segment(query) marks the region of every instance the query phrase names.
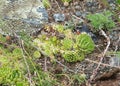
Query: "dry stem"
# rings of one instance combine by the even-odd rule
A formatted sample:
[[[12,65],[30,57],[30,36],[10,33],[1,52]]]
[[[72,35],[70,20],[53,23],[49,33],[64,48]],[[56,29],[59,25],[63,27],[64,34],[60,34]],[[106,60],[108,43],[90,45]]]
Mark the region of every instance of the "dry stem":
[[[34,86],[32,82],[32,80],[30,70],[29,66],[27,62],[26,57],[23,52],[25,50],[23,45],[23,43],[24,45],[23,40],[19,40],[21,41],[20,45],[22,49],[23,57],[25,64],[27,68],[29,78],[28,79],[30,83],[30,86]]]

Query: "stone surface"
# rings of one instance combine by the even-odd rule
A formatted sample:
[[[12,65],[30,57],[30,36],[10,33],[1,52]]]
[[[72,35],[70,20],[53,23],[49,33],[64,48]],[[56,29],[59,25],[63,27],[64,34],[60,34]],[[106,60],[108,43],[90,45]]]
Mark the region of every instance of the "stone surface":
[[[76,5],[75,8],[77,10],[81,8],[79,5]]]
[[[77,28],[75,29],[80,31],[80,33],[86,33],[92,38],[95,43],[98,41],[98,40],[95,34],[92,33],[87,25],[83,24],[82,26],[75,27]]]
[[[86,18],[86,17],[88,13],[87,12],[83,12],[81,16],[84,18]]]
[[[55,14],[53,15],[55,22],[63,22],[65,19],[65,15],[60,13]]]
[[[75,14],[75,15],[79,17],[83,14],[79,11],[76,11]]]
[[[43,24],[47,22],[48,22],[48,16],[47,12],[42,3],[40,0],[2,0],[1,3],[4,4],[0,7],[3,9],[0,9],[0,12],[2,12],[1,14],[2,18],[6,20],[10,20],[15,21],[13,20],[17,21],[16,20],[24,23],[25,25],[25,23],[30,25],[31,26],[35,27],[36,28],[39,28],[40,29],[42,25]],[[34,28],[29,28],[27,31],[29,31],[29,30],[30,29],[33,29],[33,30],[30,30],[31,31],[33,32]],[[17,29],[19,33],[20,28],[19,30]],[[17,26],[18,25],[14,26],[17,27]],[[15,29],[14,31],[16,31]]]
[[[118,31],[111,31],[109,35],[109,36],[112,41],[116,41],[120,38],[119,37],[120,32]]]
[[[116,66],[120,66],[120,57],[116,55],[115,57],[111,57],[110,60],[109,64],[113,67]]]
[[[86,6],[89,7],[95,6],[94,5],[94,3],[92,2],[86,2]]]
[[[114,3],[115,5],[116,0],[107,0],[109,4],[110,3]]]

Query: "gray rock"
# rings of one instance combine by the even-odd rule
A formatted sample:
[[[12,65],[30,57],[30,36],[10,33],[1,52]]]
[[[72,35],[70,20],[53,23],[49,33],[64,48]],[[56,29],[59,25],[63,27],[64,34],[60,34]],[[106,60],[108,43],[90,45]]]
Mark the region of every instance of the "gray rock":
[[[81,16],[84,18],[86,18],[87,14],[86,12],[83,12]]]
[[[48,14],[45,8],[43,7],[39,7],[37,10],[36,8],[37,12],[38,12],[42,14],[42,17],[39,19],[42,21],[46,21],[47,23],[48,19]]]
[[[81,8],[78,4],[77,6],[76,4],[75,9],[80,9]]]
[[[109,36],[112,41],[115,41],[119,39],[119,35],[118,37],[119,32],[115,31],[111,31],[113,32],[110,32]]]
[[[86,2],[86,6],[89,7],[95,6],[94,5],[94,3],[92,2]]]
[[[61,7],[62,10],[65,10],[65,7]]]
[[[58,22],[63,22],[65,19],[65,15],[60,13],[55,14],[53,16],[55,21]]]
[[[96,12],[97,8],[96,7],[92,7],[88,9],[90,10],[89,11],[93,13]]]
[[[116,9],[116,5],[112,3],[110,3],[110,8],[111,6],[112,10],[115,10]]]
[[[114,3],[115,5],[116,0],[107,0],[109,4]]]
[[[95,44],[98,40],[95,34],[91,32],[88,26],[84,24],[81,26],[76,27],[76,30],[80,30],[78,31],[82,33],[87,33],[93,40],[95,42]]]
[[[1,1],[3,5],[1,5],[2,7],[2,9],[0,9],[1,14],[4,19],[9,21],[10,20],[15,21],[19,21],[23,22],[27,26],[35,27],[34,28],[30,28],[26,30],[26,28],[20,29],[18,29],[14,28],[14,31],[17,32],[21,32],[21,30],[23,30],[30,33],[27,34],[31,34],[31,33],[36,31],[38,27],[38,30],[43,27],[40,27],[47,22],[48,22],[48,16],[47,12],[45,8],[40,0],[3,0]],[[5,33],[6,31],[7,30],[2,29]],[[7,33],[8,31],[10,34],[11,30],[10,32],[8,28],[7,31],[8,29]],[[16,27],[17,27],[17,25],[13,26]],[[1,30],[1,26],[0,28]]]
[[[41,23],[40,25],[41,20],[37,19],[33,18],[35,19],[22,19],[22,21],[28,24],[33,27],[40,27]]]
[[[76,11],[75,14],[75,15],[79,17],[83,14],[79,11]]]
[[[110,60],[110,62],[109,62],[111,66],[114,66],[112,67],[116,66],[120,66],[120,57],[114,56],[116,57],[111,57]]]
[[[74,27],[74,23],[71,21],[66,22],[68,21],[66,21],[64,25],[64,28],[67,29],[73,29]]]

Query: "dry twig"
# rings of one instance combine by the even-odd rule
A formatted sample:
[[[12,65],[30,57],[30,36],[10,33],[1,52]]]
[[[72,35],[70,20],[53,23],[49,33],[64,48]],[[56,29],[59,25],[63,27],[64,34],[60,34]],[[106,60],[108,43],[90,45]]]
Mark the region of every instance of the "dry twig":
[[[44,62],[44,67],[45,65],[44,70],[45,71],[47,71],[47,57],[45,57]]]
[[[74,71],[70,69],[66,66],[57,60],[55,60],[56,62],[62,66],[67,69],[71,72],[76,73]]]
[[[19,43],[22,49],[23,58],[26,66],[27,68],[28,74],[28,78],[29,76],[28,80],[30,84],[30,86],[34,86],[34,84],[33,84],[31,75],[29,66],[26,59],[26,56],[25,56],[23,51],[25,50],[24,47],[24,45],[23,40],[20,40],[20,43]]]
[[[60,11],[63,13],[63,10],[62,12],[61,8],[58,3],[57,0],[55,0],[55,2],[57,5]]]
[[[99,62],[88,59],[85,59],[85,61],[87,61],[91,63],[99,64]],[[110,65],[108,65],[110,64],[101,63],[101,65],[105,66],[114,67]],[[114,66],[115,68],[119,68],[120,70],[120,67],[118,66]]]

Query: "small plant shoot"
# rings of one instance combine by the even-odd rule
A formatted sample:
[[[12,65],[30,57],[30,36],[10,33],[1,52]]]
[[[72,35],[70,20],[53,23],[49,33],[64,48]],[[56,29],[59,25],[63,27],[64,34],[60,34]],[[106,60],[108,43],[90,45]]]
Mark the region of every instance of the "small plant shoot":
[[[107,12],[99,13],[91,14],[87,15],[88,20],[90,20],[91,25],[96,29],[94,30],[105,29],[109,30],[114,27],[115,27],[115,24],[113,20],[112,19],[112,13],[109,11],[105,11]]]

